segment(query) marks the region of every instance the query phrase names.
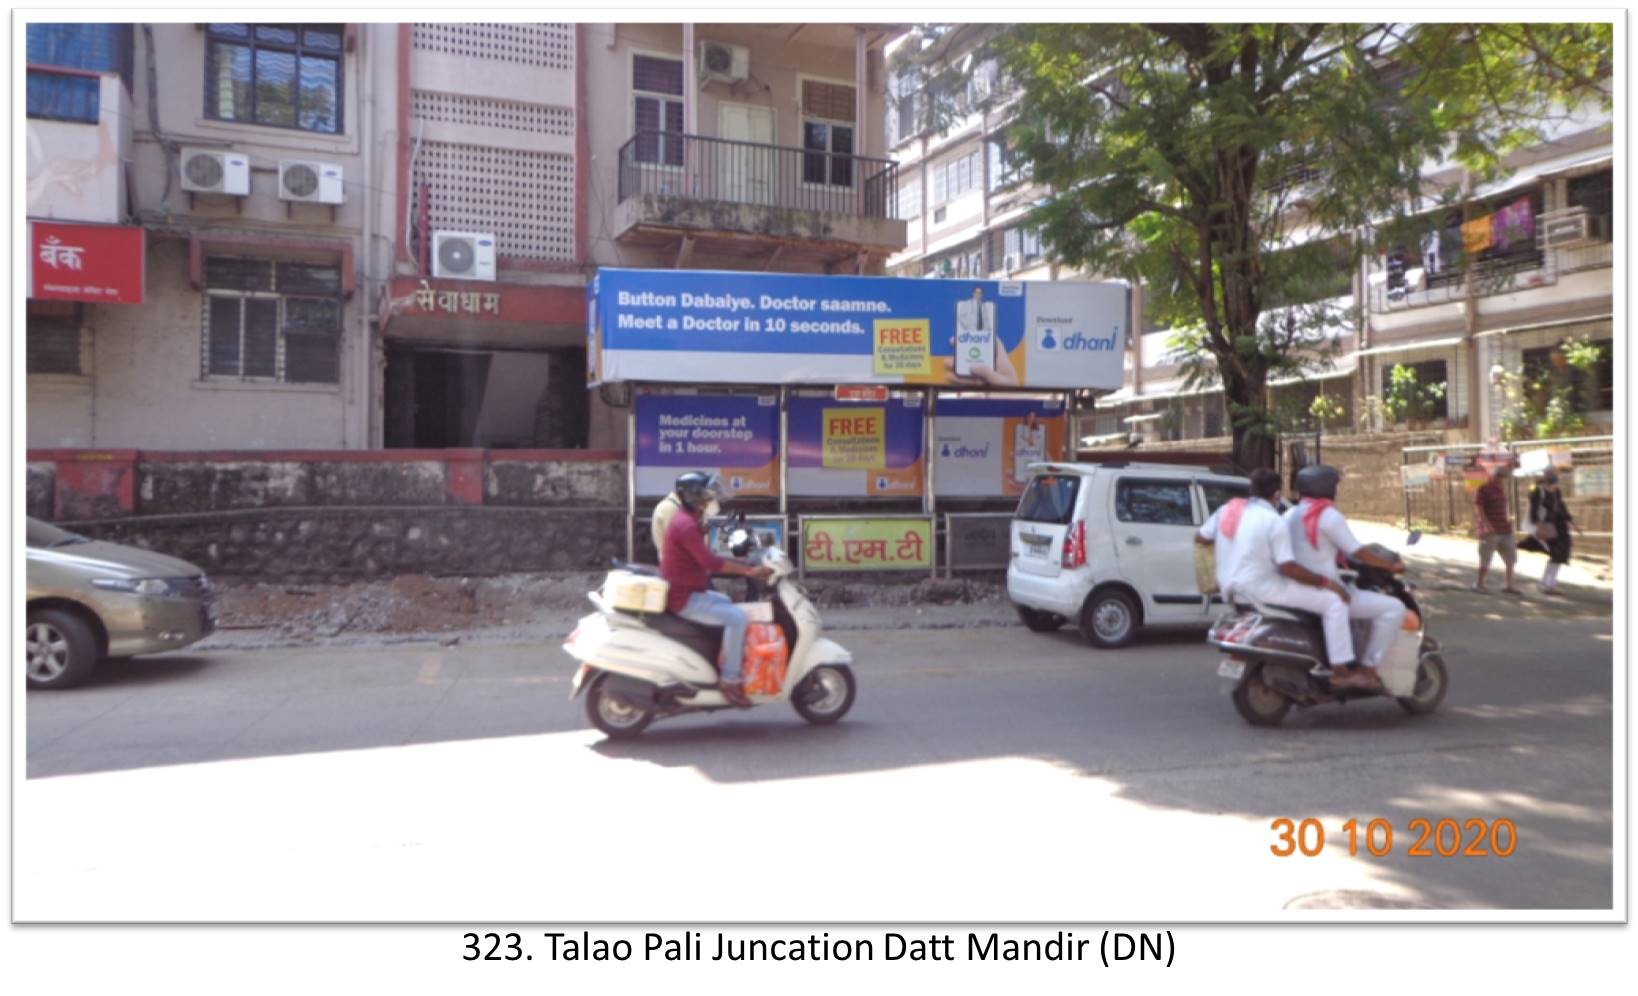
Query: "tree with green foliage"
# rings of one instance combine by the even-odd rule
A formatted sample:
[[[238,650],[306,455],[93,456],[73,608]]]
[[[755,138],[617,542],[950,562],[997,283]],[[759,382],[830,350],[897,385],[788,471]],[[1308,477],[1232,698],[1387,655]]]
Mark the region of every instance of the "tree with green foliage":
[[[1275,442],[1268,387],[1271,377],[1304,373],[1324,361],[1353,314],[1324,302],[1335,295],[1339,253],[1356,258],[1355,234],[1407,213],[1424,195],[1423,164],[1453,158],[1470,170],[1493,176],[1502,155],[1540,140],[1553,116],[1591,101],[1610,107],[1613,34],[1610,24],[1031,24],[935,28],[905,47],[900,66],[912,63],[943,116],[973,107],[966,81],[975,59],[998,56],[1006,83],[998,92],[1019,94],[1009,138],[1017,158],[1049,192],[1030,218],[1057,262],[1082,271],[1143,282],[1148,312],[1178,333],[1191,357],[1184,372],[1193,385],[1220,379],[1232,420],[1234,462],[1243,470],[1274,465]]]

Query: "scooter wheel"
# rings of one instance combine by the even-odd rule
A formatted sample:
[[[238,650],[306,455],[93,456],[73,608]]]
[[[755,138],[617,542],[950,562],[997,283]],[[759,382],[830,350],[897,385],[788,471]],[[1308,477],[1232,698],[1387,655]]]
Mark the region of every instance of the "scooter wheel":
[[[1262,681],[1263,664],[1259,662],[1249,665],[1241,680],[1234,689],[1231,697],[1238,713],[1252,726],[1271,727],[1280,725],[1291,707],[1291,700]]]
[[[585,710],[588,718],[596,728],[612,739],[634,738],[641,734],[654,719],[652,712],[631,705],[605,692],[606,674],[598,677],[586,693]]]
[[[1424,652],[1420,658],[1415,688],[1411,696],[1402,697],[1395,699],[1405,711],[1413,715],[1421,715],[1433,712],[1441,703],[1448,689],[1448,675],[1441,655],[1434,652]]]
[[[850,709],[856,696],[856,682],[850,668],[846,666],[827,664],[816,668],[806,676],[791,697],[792,705],[799,715],[811,724],[826,725],[839,721]]]

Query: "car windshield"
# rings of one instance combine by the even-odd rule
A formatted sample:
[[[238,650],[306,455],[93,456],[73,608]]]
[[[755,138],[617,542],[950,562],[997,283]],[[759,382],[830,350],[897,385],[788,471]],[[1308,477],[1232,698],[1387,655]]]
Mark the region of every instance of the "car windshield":
[[[29,518],[27,524],[26,546],[30,548],[54,548],[90,542],[87,538],[42,521]]]
[[[1026,521],[1046,523],[1066,524],[1071,521],[1081,478],[1075,475],[1040,475],[1033,479],[1022,497],[1015,518]]]

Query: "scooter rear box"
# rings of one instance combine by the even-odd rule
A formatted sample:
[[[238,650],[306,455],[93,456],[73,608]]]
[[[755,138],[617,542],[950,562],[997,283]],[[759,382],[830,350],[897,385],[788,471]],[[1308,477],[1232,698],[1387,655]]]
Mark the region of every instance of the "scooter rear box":
[[[603,586],[603,596],[615,607],[624,611],[664,613],[670,585],[662,579],[621,571],[611,571]]]

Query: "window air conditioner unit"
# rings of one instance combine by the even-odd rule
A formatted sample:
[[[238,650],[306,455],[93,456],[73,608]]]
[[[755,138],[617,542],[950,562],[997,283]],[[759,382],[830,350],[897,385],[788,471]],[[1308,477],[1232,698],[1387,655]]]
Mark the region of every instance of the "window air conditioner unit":
[[[749,74],[749,49],[744,46],[702,40],[698,45],[698,59],[699,75],[702,80],[735,83],[745,80]]]
[[[496,280],[496,256],[495,235],[487,233],[440,232],[433,232],[432,260],[433,276],[438,277],[491,281]]]
[[[281,160],[279,164],[279,196],[282,200],[334,205],[344,204],[344,177],[343,168],[336,164],[311,161]]]
[[[187,192],[248,196],[250,192],[250,168],[248,156],[237,152],[183,147],[180,157],[181,188]]]
[[[1592,219],[1583,206],[1542,214],[1538,219],[1541,246],[1548,249],[1577,247],[1601,241]]]

